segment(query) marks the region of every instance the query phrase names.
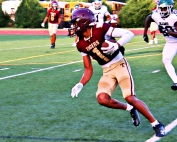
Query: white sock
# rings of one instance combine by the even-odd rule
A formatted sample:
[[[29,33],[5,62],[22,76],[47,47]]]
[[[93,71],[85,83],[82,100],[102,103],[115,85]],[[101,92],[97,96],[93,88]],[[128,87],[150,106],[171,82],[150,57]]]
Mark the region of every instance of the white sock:
[[[152,127],[156,127],[154,126],[159,124],[159,123],[156,119],[152,124],[151,122]]]
[[[132,108],[133,110],[133,106],[129,104],[127,104],[127,108],[126,109],[127,111],[131,111]]]

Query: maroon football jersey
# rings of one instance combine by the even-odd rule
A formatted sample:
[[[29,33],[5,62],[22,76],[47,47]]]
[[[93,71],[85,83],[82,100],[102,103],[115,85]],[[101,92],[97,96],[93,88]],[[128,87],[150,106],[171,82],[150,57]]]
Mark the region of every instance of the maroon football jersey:
[[[46,16],[48,17],[49,23],[56,24],[58,23],[58,19],[60,16],[60,14],[58,10],[53,10],[51,7],[48,11]]]
[[[101,46],[102,44],[105,40],[105,35],[110,27],[110,25],[106,23],[104,23],[102,27],[98,28],[97,28],[95,24],[92,28],[92,36],[89,40],[85,41],[83,38],[79,38],[79,40],[77,44],[77,48],[79,52],[81,52],[85,53],[89,55],[94,59],[101,65],[103,65],[107,63],[113,59],[119,52],[120,51],[117,51],[111,55],[108,55],[102,52],[104,51],[101,50]]]

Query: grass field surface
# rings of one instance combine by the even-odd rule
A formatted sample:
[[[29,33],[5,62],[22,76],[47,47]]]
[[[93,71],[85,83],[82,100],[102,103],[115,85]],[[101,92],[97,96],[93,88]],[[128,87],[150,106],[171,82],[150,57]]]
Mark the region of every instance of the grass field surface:
[[[97,84],[102,74],[102,68],[93,60],[94,72],[93,77],[80,93],[78,97],[73,99],[70,94],[72,88],[80,79],[83,73],[82,57],[75,47],[71,46],[75,39],[64,36],[57,36],[56,49],[50,49],[50,45],[49,36],[35,36],[13,35],[0,35],[0,41],[0,105],[0,142],[41,142],[46,141],[91,142],[152,142],[156,141],[165,142],[177,142],[177,92],[173,91],[170,87],[173,83],[166,71],[162,62],[162,50],[166,40],[158,34],[159,44],[150,45],[144,42],[142,36],[135,36],[132,41],[125,45],[126,50],[125,55],[131,66],[132,72],[134,78],[137,97],[145,102],[153,114],[159,121],[163,122],[166,127],[167,136],[160,138],[156,138],[153,130],[149,122],[140,114],[141,120],[141,124],[138,128],[133,126],[130,115],[128,111],[110,109],[99,105],[96,100],[95,93],[97,89]],[[113,97],[121,101],[125,102],[119,87],[113,95]],[[177,57],[172,62],[177,70]]]

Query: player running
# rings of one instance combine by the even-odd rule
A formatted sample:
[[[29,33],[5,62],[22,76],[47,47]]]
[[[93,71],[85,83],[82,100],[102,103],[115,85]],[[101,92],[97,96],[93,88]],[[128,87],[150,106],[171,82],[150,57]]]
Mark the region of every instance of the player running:
[[[91,58],[95,59],[98,63],[103,69],[103,74],[98,83],[98,88],[96,94],[96,98],[99,104],[106,107],[114,109],[120,109],[129,111],[131,115],[133,122],[134,126],[139,126],[140,122],[140,118],[137,110],[145,117],[148,119],[156,133],[156,136],[163,137],[165,133],[164,125],[156,119],[151,113],[147,106],[144,102],[137,98],[134,87],[134,83],[132,75],[130,66],[128,62],[119,50],[119,47],[122,46],[131,40],[135,36],[132,32],[128,30],[120,28],[116,28],[110,27],[110,25],[106,23],[99,23],[95,24],[95,20],[94,13],[88,9],[83,8],[76,11],[72,14],[72,18],[71,22],[73,23],[74,32],[78,35],[79,39],[77,43],[77,49],[81,54],[83,58],[84,72],[79,82],[72,89],[71,94],[72,98],[78,97],[79,92],[81,91],[84,86],[88,83],[91,78],[93,73],[93,69],[92,62]],[[127,103],[124,103],[112,98],[112,95],[116,89],[116,87],[119,85],[122,91],[123,96]],[[114,38],[118,37],[120,39],[115,43],[109,41],[112,37]],[[105,48],[102,47],[102,44],[105,40],[109,46]]]
[[[54,49],[55,48],[56,36],[57,30],[59,25],[61,21],[61,17],[59,11],[57,10],[58,4],[56,1],[53,1],[51,4],[52,7],[48,10],[47,14],[42,24],[40,25],[43,27],[45,27],[45,24],[48,20],[48,29],[50,37],[51,47],[51,49]]]
[[[177,53],[177,31],[175,28],[175,24],[177,24],[177,11],[174,11],[173,8],[174,3],[173,0],[159,0],[157,3],[157,11],[155,11],[151,14],[146,17],[145,25],[144,30],[144,37],[143,35],[144,41],[148,42],[149,40],[147,34],[148,28],[151,22],[156,22],[159,28],[159,31],[162,33],[166,40],[166,43],[163,49],[162,56],[162,60],[168,74],[172,80],[173,81],[173,85],[171,87],[172,90],[177,90],[177,76],[175,70],[175,69],[172,64],[172,61],[175,56]]]

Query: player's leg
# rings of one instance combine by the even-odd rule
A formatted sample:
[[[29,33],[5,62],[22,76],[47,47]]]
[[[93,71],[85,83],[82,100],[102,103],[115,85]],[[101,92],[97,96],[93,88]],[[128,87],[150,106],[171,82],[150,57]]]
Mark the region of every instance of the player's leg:
[[[164,125],[155,119],[151,112],[150,111],[145,103],[137,98],[135,95],[134,84],[133,78],[131,74],[131,70],[129,64],[125,59],[124,61],[124,65],[123,63],[122,68],[118,74],[117,72],[117,77],[119,81],[119,84],[122,90],[123,96],[127,102],[136,108],[144,117],[148,119],[155,131],[157,136],[161,137],[165,135],[164,130]],[[121,78],[120,74],[119,76],[119,73],[123,75],[121,76],[124,76],[124,78]]]
[[[138,113],[134,107],[129,104],[124,103],[117,100],[111,97],[111,95],[115,90],[118,84],[115,76],[115,72],[117,72],[117,68],[120,66],[121,62],[119,62],[115,64],[110,66],[109,68],[104,68],[103,71],[104,71],[103,75],[100,80],[98,84],[98,89],[96,94],[97,96],[97,100],[99,104],[104,106],[107,107],[115,109],[120,109],[129,111],[131,113],[131,117],[133,113],[133,117],[137,120],[132,123],[136,126],[138,126],[140,123],[140,121],[138,121],[139,117]]]
[[[48,22],[48,27],[50,38],[51,47],[53,50],[53,48],[54,44],[53,46],[54,41],[53,32],[53,24],[49,23]]]
[[[52,34],[51,39],[52,37],[51,41],[51,45],[52,43],[51,48],[55,49],[53,48],[55,48],[56,36],[57,31],[58,27],[58,24],[52,24]]]
[[[151,37],[151,41],[150,39],[149,44],[153,44],[154,40],[154,36],[153,27],[153,22],[151,22],[149,30],[150,30]]]
[[[172,64],[172,61],[174,57],[177,53],[177,44],[173,43],[166,43],[163,50],[162,55],[163,55],[162,57],[163,63],[165,67],[168,74],[172,80],[174,84],[170,87],[172,88],[170,89],[177,90],[177,76],[175,70],[175,69]]]
[[[156,36],[156,31],[154,31],[154,43],[157,44],[158,44],[158,40]]]

